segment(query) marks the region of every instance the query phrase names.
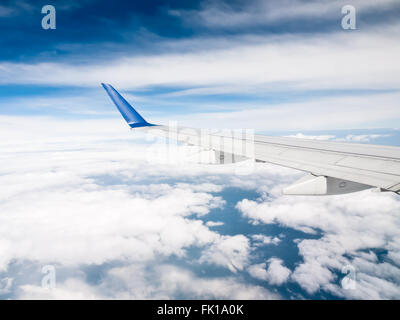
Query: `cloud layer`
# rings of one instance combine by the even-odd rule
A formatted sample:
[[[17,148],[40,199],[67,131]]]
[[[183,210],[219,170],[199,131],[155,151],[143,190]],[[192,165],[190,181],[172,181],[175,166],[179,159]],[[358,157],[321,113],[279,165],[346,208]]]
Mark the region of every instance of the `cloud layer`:
[[[259,202],[255,201],[243,200],[237,204],[237,208],[254,223],[277,224],[297,229],[310,234],[321,234],[317,239],[298,240],[299,253],[305,261],[296,266],[291,275],[291,279],[299,284],[309,293],[314,293],[321,289],[342,297],[362,299],[395,299],[399,297],[399,268],[398,251],[399,235],[398,230],[400,222],[398,215],[400,208],[400,200],[397,195],[368,192],[361,192],[346,196],[335,196],[323,198],[291,197],[280,196],[271,198]],[[343,267],[350,265],[357,271],[357,288],[352,290],[345,289],[338,283]],[[267,279],[267,273],[258,269],[253,269],[254,274]],[[372,291],[372,288],[377,282],[381,284]],[[383,258],[378,256],[381,251],[385,253]]]
[[[265,299],[279,296],[262,287],[246,284],[238,277],[226,276],[222,278],[200,277],[188,269],[171,265],[171,259],[187,259],[191,248],[201,248],[202,255],[193,264],[216,265],[234,273],[245,268],[250,254],[250,243],[245,235],[222,235],[210,228],[222,225],[200,219],[212,210],[224,207],[225,201],[218,194],[224,187],[220,178],[231,175],[233,167],[219,168],[182,162],[178,164],[169,163],[162,165],[157,160],[151,161],[152,146],[134,141],[128,130],[123,133],[110,121],[107,134],[97,136],[93,134],[102,121],[79,121],[75,123],[74,132],[70,135],[70,122],[51,119],[5,117],[0,120],[6,125],[2,128],[12,139],[0,142],[3,150],[1,176],[2,189],[0,201],[1,213],[0,265],[2,294],[22,298],[171,298],[181,296],[199,298],[240,298]],[[58,280],[56,289],[50,292],[25,274],[25,282],[15,275],[15,261],[25,266],[55,265],[58,270],[67,270],[67,275]],[[107,276],[102,283],[92,286],[82,276],[81,266],[103,266],[110,265],[106,272]],[[22,133],[12,123],[29,120]],[[215,181],[214,174],[223,175]],[[179,181],[188,178],[189,183]],[[151,265],[159,266],[153,271]],[[49,135],[54,129],[54,136]],[[183,148],[171,145],[176,149]]]
[[[399,69],[396,59],[400,51],[400,47],[394,35],[398,34],[399,26],[393,25],[383,30],[368,30],[350,34],[339,31],[329,35],[317,34],[310,36],[306,41],[302,36],[284,35],[277,37],[246,37],[228,42],[226,48],[219,48],[212,38],[207,50],[199,49],[194,52],[150,55],[130,57],[93,65],[79,65],[56,63],[40,63],[36,64],[16,63],[0,63],[1,75],[0,84],[27,84],[96,86],[101,82],[110,81],[122,88],[135,88],[158,85],[191,86],[201,87],[206,86],[227,88],[231,92],[240,92],[240,87],[301,90],[308,89],[359,89],[363,88],[374,89],[398,89]]]
[[[304,291],[296,295],[317,298],[325,294],[340,298],[391,299],[399,297],[400,262],[399,199],[395,195],[368,191],[347,195],[322,198],[290,197],[281,195],[280,189],[302,176],[298,172],[266,164],[258,164],[247,178],[235,175],[235,165],[211,166],[192,163],[183,151],[186,147],[170,146],[183,157],[179,163],[160,163],[154,159],[154,150],[163,151],[163,145],[149,145],[145,139],[122,129],[119,122],[100,120],[74,122],[32,117],[1,117],[2,133],[11,138],[1,141],[2,154],[0,178],[2,187],[1,198],[0,280],[2,296],[16,298],[204,298],[273,299],[292,296],[293,285]],[[42,288],[40,282],[43,276],[40,271],[44,265],[54,265],[57,271],[57,284],[55,289]],[[356,272],[356,289],[343,289],[341,282],[346,275],[341,270],[350,265]],[[238,188],[243,195],[237,203],[231,203],[229,188]],[[284,255],[290,245],[299,253],[300,260],[290,260]],[[277,227],[280,231],[259,232],[264,225]],[[257,198],[243,199],[249,191],[258,193]],[[236,232],[222,232],[233,223]],[[14,123],[26,123],[23,132]],[[228,216],[215,214],[226,210]],[[298,236],[292,237],[293,230],[298,230]],[[233,218],[243,220],[231,222]]]

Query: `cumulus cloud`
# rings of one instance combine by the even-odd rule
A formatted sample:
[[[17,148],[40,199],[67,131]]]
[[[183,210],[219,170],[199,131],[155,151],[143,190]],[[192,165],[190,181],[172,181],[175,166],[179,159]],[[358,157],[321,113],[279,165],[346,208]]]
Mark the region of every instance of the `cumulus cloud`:
[[[1,140],[0,178],[2,189],[0,200],[1,258],[2,295],[10,297],[87,298],[169,298],[177,297],[246,298],[277,298],[267,286],[284,286],[289,281],[297,282],[308,294],[328,292],[338,297],[353,298],[398,298],[400,249],[398,212],[400,208],[399,199],[393,194],[365,192],[325,198],[292,197],[280,195],[281,187],[297,179],[299,172],[266,164],[256,164],[254,173],[244,178],[233,174],[232,166],[209,166],[187,162],[160,164],[148,155],[148,145],[135,134],[121,128],[121,121],[103,120],[58,121],[47,118],[1,117],[1,133],[11,138]],[[295,243],[302,258],[291,272],[287,267],[288,263],[273,255],[257,261],[257,250],[278,249],[283,242],[292,241],[280,234],[221,234],[212,226],[231,223],[216,214],[209,220],[208,212],[222,210],[228,205],[220,194],[227,187],[258,191],[258,199],[242,199],[236,206],[239,213],[253,224],[276,224],[286,228],[281,233],[294,229],[309,233],[312,237],[298,237]],[[54,264],[58,270],[69,269],[60,273],[55,291],[40,287],[40,280],[20,280],[14,261],[35,265]],[[355,290],[346,290],[339,285],[344,265],[352,265],[356,271],[357,286]],[[104,268],[100,282],[88,283],[82,265]],[[194,272],[215,265],[225,275],[220,277]],[[265,288],[245,283],[244,275],[248,273],[255,278],[265,280]],[[178,268],[170,263],[175,259],[186,262]],[[385,251],[383,258],[374,253],[375,247]],[[198,248],[198,256],[191,256],[190,248]],[[177,152],[185,147],[171,146]],[[19,123],[24,123],[24,130],[20,130]],[[154,270],[148,266],[160,266]]]
[[[269,224],[276,223],[308,233],[319,235],[316,239],[297,239],[299,252],[305,261],[298,265],[292,274],[291,279],[297,282],[310,294],[320,290],[324,290],[348,298],[399,298],[399,291],[392,289],[399,285],[398,269],[396,260],[391,260],[391,256],[395,257],[398,252],[399,235],[398,230],[400,221],[397,214],[400,208],[400,199],[394,194],[380,194],[368,191],[348,195],[321,198],[291,197],[274,197],[262,202],[243,200],[238,203],[237,207],[243,215],[253,221]],[[357,278],[357,288],[353,290],[346,290],[338,284],[338,275],[346,264],[355,267]],[[389,251],[384,261],[369,262],[370,258],[363,253],[378,248]],[[382,285],[371,293],[370,289],[378,284]]]
[[[70,299],[175,297],[183,293],[187,297],[246,298],[261,299],[277,297],[264,288],[246,284],[239,278],[199,277],[184,269],[166,268],[153,271],[161,276],[151,292],[145,290],[156,277],[145,272],[151,265],[157,265],[164,259],[185,259],[190,249],[195,247],[201,249],[201,257],[192,263],[208,265],[215,264],[234,272],[245,268],[251,252],[249,240],[243,235],[221,235],[209,228],[222,224],[216,221],[206,223],[201,219],[212,210],[225,207],[225,200],[218,195],[225,187],[225,183],[232,175],[232,166],[208,166],[186,162],[160,164],[154,161],[145,138],[124,130],[121,121],[95,120],[64,121],[48,118],[4,117],[0,118],[2,133],[13,138],[0,141],[0,146],[5,151],[1,159],[0,177],[2,188],[0,200],[1,216],[0,264],[2,281],[2,295],[23,298],[39,298]],[[68,270],[67,275],[62,271],[55,289],[42,288],[36,279],[20,279],[13,265],[14,261],[24,261],[24,265],[54,265],[57,270]],[[109,269],[104,284],[92,285],[86,281],[80,269],[82,265],[89,266],[123,265]],[[143,287],[126,288],[122,271],[127,264]],[[23,132],[17,128],[21,121],[25,123]],[[176,152],[187,147],[171,146]],[[175,284],[176,290],[166,290]],[[238,180],[227,185],[240,184]],[[113,286],[114,281],[119,284],[118,288]],[[19,280],[13,282],[13,276]],[[189,278],[194,285],[189,284]]]
[[[276,258],[272,258],[268,260],[269,264],[267,271],[267,278],[269,283],[272,284],[276,285],[280,285],[287,281],[291,272],[288,268],[283,265],[283,261],[280,259]]]
[[[282,240],[278,237],[273,237],[260,234],[256,234],[251,236],[252,240],[256,243],[253,245],[258,246],[260,246],[272,244],[276,245],[280,243],[281,241]]]
[[[12,259],[27,259],[66,264],[97,263],[129,256],[133,259],[147,259],[158,253],[182,255],[182,249],[197,242],[206,243],[212,241],[215,236],[199,221],[185,219],[190,214],[204,215],[211,209],[224,205],[222,198],[206,192],[222,189],[211,184],[197,185],[192,190],[190,185],[163,185],[156,188],[146,184],[142,189],[139,185],[130,186],[123,180],[130,177],[125,175],[127,171],[143,180],[152,169],[148,164],[146,169],[146,147],[135,146],[136,158],[129,146],[123,152],[111,139],[110,148],[102,151],[86,149],[82,146],[84,139],[80,140],[78,150],[72,137],[70,146],[63,145],[61,148],[52,140],[43,147],[43,140],[38,144],[35,151],[29,149],[19,153],[23,146],[15,145],[2,160],[2,182],[5,187],[1,198],[3,230],[1,268],[5,269]],[[117,184],[108,184],[107,176],[122,176],[122,180]],[[25,235],[26,242],[12,241],[19,235]],[[141,153],[142,161],[138,160],[137,153]],[[177,228],[182,232],[174,232]]]
[[[141,194],[123,183],[109,186],[97,184],[103,179],[92,176],[102,174],[116,174],[129,169],[120,163],[112,167],[113,155],[109,154],[102,159],[94,153],[82,155],[87,159],[75,159],[72,153],[65,152],[53,153],[47,164],[36,168],[28,163],[36,160],[28,156],[24,157],[25,164],[24,172],[12,173],[3,171],[2,183],[9,186],[2,194],[2,214],[1,218],[3,239],[2,246],[1,269],[5,268],[11,259],[27,259],[66,264],[93,263],[101,264],[108,260],[119,259],[127,256],[135,260],[151,259],[155,254],[183,254],[183,248],[195,244],[204,244],[213,240],[214,236],[200,221],[184,219],[190,214],[205,215],[210,209],[223,205],[220,198],[203,192],[196,192],[187,188],[169,187]],[[25,241],[13,241],[14,237],[25,235]],[[93,170],[84,170],[89,167],[97,168]],[[81,176],[84,171],[87,176]]]
[[[268,268],[266,268],[267,263],[264,263],[252,265],[247,270],[251,276],[258,279],[267,281],[270,285],[281,285],[286,282],[287,282],[292,271],[283,265],[283,260],[278,258],[274,257],[268,260]]]
[[[172,297],[189,297],[205,299],[279,299],[280,296],[260,286],[248,285],[232,277],[209,278],[205,277],[199,277],[185,269],[171,265],[162,265],[158,266],[152,271],[145,270],[144,266],[136,265],[129,265],[111,269],[101,283],[95,286],[90,286],[81,279],[77,278],[70,279],[60,284],[52,290],[33,285],[25,285],[20,288],[18,298],[23,299],[114,299],[168,299]]]
[[[208,221],[207,220],[206,225],[210,227],[220,226],[224,225],[224,223],[220,221]]]
[[[200,259],[200,262],[212,263],[226,267],[231,271],[235,273],[239,270],[243,270],[247,264],[249,259],[250,251],[250,246],[248,238],[243,235],[237,235],[235,236],[223,236],[217,239],[208,249],[204,250]]]
[[[102,295],[101,293],[80,279],[71,278],[67,280],[56,288],[48,288],[37,285],[26,284],[19,287],[17,299],[28,300],[83,300],[106,299],[107,297]]]

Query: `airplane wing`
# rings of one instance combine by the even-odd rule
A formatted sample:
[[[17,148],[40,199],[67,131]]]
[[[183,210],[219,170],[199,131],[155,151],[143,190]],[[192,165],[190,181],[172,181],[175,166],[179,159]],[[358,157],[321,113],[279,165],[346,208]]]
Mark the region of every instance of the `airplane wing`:
[[[273,137],[229,130],[206,130],[181,127],[174,127],[152,124],[143,119],[131,105],[109,84],[102,84],[112,100],[130,127],[136,130],[144,130],[149,133],[180,141],[190,145],[196,145],[216,152],[218,163],[231,163],[250,158],[260,162],[266,162],[300,170],[309,174],[282,191],[286,194],[297,195],[330,195],[348,193],[376,187],[380,191],[389,191],[400,193],[400,147],[313,140],[284,137]]]

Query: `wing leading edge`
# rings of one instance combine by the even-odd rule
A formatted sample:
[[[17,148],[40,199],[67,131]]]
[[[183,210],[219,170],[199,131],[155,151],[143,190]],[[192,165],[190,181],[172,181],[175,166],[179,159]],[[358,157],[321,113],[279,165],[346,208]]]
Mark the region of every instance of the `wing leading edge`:
[[[175,139],[187,144],[196,145],[223,153],[235,155],[244,158],[252,158],[260,162],[267,162],[303,171],[309,174],[291,186],[285,189],[283,193],[295,195],[325,195],[340,194],[358,191],[370,188],[377,188],[382,191],[389,191],[400,193],[400,147],[312,140],[293,138],[256,135],[233,134],[222,131],[207,131],[185,127],[173,128],[166,126],[150,124],[110,85],[102,84],[106,91],[130,127],[145,130],[153,134]]]

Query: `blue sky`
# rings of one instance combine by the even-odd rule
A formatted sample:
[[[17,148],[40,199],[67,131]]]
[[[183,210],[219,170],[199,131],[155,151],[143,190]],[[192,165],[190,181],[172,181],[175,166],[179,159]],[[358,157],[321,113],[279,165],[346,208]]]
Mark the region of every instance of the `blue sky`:
[[[339,13],[344,3],[337,1],[325,11],[313,15],[311,20],[307,14],[300,15],[295,19],[291,19],[290,12],[299,3],[287,1],[277,5],[272,2],[248,1],[156,1],[136,2],[116,1],[111,4],[105,0],[64,1],[57,0],[52,3],[57,8],[57,31],[45,32],[40,28],[41,8],[48,2],[44,1],[8,1],[2,1],[2,6],[0,26],[2,31],[1,44],[3,48],[0,57],[2,61],[72,61],[84,63],[89,61],[116,58],[120,55],[133,55],[145,52],[149,53],[160,52],[162,41],[192,39],[198,37],[222,37],[227,38],[240,35],[254,35],[305,34],[338,32],[338,24],[342,17]],[[397,4],[367,6],[357,17],[358,28],[363,28],[390,22],[396,22],[400,10]],[[243,19],[241,24],[234,21],[221,21],[220,24],[207,23],[205,13],[217,15],[224,11],[225,17],[257,11],[260,6],[272,11],[278,9],[283,12],[282,17],[251,22]],[[285,17],[287,9],[289,17]]]
[[[393,114],[398,95],[397,65],[393,66],[398,48],[392,36],[397,32],[400,7],[396,1],[387,0],[378,4],[373,1],[354,1],[357,11],[357,30],[342,30],[341,25],[343,1],[321,1],[317,2],[287,1],[278,3],[273,1],[155,1],[137,2],[88,0],[84,1],[55,1],[57,30],[43,30],[40,23],[43,16],[40,12],[45,1],[2,1],[0,13],[1,46],[0,61],[3,72],[0,81],[0,113],[7,115],[48,115],[60,117],[118,117],[100,87],[99,82],[109,82],[122,91],[146,115],[160,121],[177,120],[189,124],[235,127],[253,127],[258,130],[314,129],[306,125],[286,125],[282,120],[290,115],[301,120],[300,109],[316,103],[322,105],[329,103],[329,109],[337,113],[336,123],[312,119],[321,125],[317,129],[339,129],[395,127],[398,120]],[[345,117],[349,105],[353,108],[361,108],[370,116],[342,123],[338,119]],[[282,114],[281,120],[271,119],[268,112],[278,107],[289,111]],[[375,103],[386,103],[387,114],[376,116]],[[327,113],[311,109],[310,113],[317,119]],[[227,113],[232,115],[222,125],[218,118]],[[215,113],[219,114],[213,122],[206,121]],[[201,117],[195,121],[188,116],[197,114]],[[298,52],[296,60],[291,57]]]
[[[340,0],[318,1],[289,0],[279,1],[108,1],[98,0],[5,1],[0,5],[0,151],[0,298],[94,299],[101,298],[138,299],[160,298],[273,299],[400,299],[400,201],[397,195],[367,191],[332,197],[283,197],[281,190],[301,177],[301,172],[266,164],[247,162],[223,166],[198,164],[192,159],[199,151],[193,147],[174,145],[152,144],[148,137],[130,131],[102,88],[100,82],[112,83],[152,124],[178,120],[179,125],[209,128],[250,128],[262,133],[323,140],[399,145],[400,57],[400,3],[394,0],[352,0],[357,13],[357,30],[341,29],[341,7],[349,2]],[[41,9],[44,4],[56,6],[57,30],[43,30]],[[57,272],[57,285],[50,289],[42,285],[42,267],[53,266]],[[358,286],[350,291],[342,286],[344,266],[354,267]],[[251,170],[245,175],[236,174],[242,166]]]

